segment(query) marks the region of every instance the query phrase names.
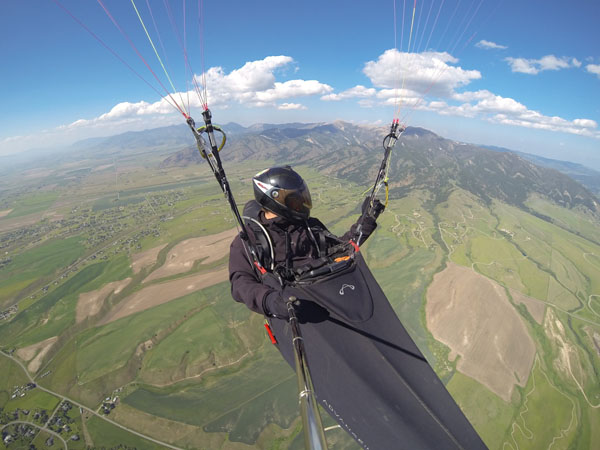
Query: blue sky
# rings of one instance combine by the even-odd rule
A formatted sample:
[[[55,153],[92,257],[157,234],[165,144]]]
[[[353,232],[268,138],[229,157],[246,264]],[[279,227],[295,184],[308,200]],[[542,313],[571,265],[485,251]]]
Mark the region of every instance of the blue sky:
[[[192,90],[178,36],[184,35],[182,4],[186,4],[185,41],[191,68],[198,77],[205,71],[208,100],[215,123],[237,122],[247,126],[254,123],[313,122],[344,120],[366,125],[386,125],[397,116],[408,125],[425,127],[445,137],[468,142],[501,146],[562,160],[578,162],[600,170],[600,3],[595,1],[441,0],[327,1],[203,1],[203,38],[199,32],[198,0],[169,0],[177,31],[171,26],[164,0],[148,0],[156,24],[155,28],[145,0],[134,0],[178,93]],[[2,100],[0,104],[0,155],[36,148],[62,146],[84,138],[183,123],[183,116],[96,40],[52,0],[19,1],[6,0],[0,10],[0,43]],[[96,0],[59,0],[76,17],[160,93],[164,91]],[[173,91],[151,48],[130,1],[126,0],[101,0],[167,88]],[[189,99],[190,114],[200,121],[200,102],[193,91]],[[187,108],[187,93],[180,97]]]

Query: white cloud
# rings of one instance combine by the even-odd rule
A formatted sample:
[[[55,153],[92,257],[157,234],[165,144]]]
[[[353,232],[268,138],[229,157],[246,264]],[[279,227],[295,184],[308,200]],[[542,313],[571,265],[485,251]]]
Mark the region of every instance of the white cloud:
[[[394,49],[385,51],[376,61],[370,61],[366,63],[363,71],[375,87],[392,89],[402,87],[419,93],[423,95],[427,93],[442,96],[449,96],[456,88],[468,84],[473,80],[481,78],[480,72],[475,70],[467,70],[450,65],[458,62],[458,60],[445,52],[401,53]]]
[[[572,122],[577,126],[585,128],[590,128],[592,129],[597,128],[598,125],[596,121],[589,119],[576,119]]]
[[[475,44],[476,47],[484,49],[506,49],[509,47],[485,40],[480,40],[479,42]]]
[[[291,98],[302,96],[321,95],[331,92],[334,89],[327,85],[314,80],[292,80],[282,83],[278,82],[274,83],[273,87],[266,90],[249,93],[250,94],[246,101],[251,103],[256,101],[261,103],[268,104],[282,99]]]
[[[531,59],[507,57],[505,59],[510,65],[512,72],[516,72],[535,75],[542,71],[551,70],[558,70],[581,66],[581,62],[574,58],[564,56],[559,58],[554,55],[546,55],[539,59]]]
[[[586,70],[590,73],[597,75],[600,79],[600,65],[594,64],[589,64],[586,66]]]
[[[568,57],[557,58],[556,56],[552,55],[547,55],[542,57],[539,61],[540,70],[544,71],[545,70],[554,70],[565,69],[571,67],[571,62]]]
[[[338,101],[351,98],[367,98],[375,96],[377,92],[375,88],[367,88],[361,85],[358,85],[354,87],[342,92],[338,94],[333,93],[322,96],[320,100],[331,101]]]
[[[293,63],[293,59],[288,56],[270,56],[262,60],[245,63],[241,68],[234,70],[228,74],[220,67],[213,67],[205,73],[206,84],[208,88],[208,99],[211,105],[224,106],[231,102],[242,104],[255,107],[275,106],[276,101],[294,97],[326,94],[334,90],[329,86],[314,80],[291,80],[284,82],[277,82],[275,72]],[[197,82],[201,82],[203,77],[197,76]]]
[[[331,101],[356,98],[360,107],[371,108],[382,104],[395,106],[401,117],[409,115],[412,110],[424,110],[433,111],[441,115],[451,115],[482,119],[491,122],[574,134],[600,138],[597,124],[594,120],[582,118],[569,120],[554,116],[546,116],[536,111],[530,110],[527,106],[512,98],[497,95],[487,90],[457,92],[457,90],[480,78],[481,74],[474,70],[466,70],[456,66],[457,60],[447,53],[426,52],[419,54],[400,53],[395,50],[387,50],[375,61],[366,62],[363,72],[370,78],[374,88],[369,88],[359,85],[341,92],[325,95],[320,99]],[[531,60],[508,58],[516,69],[529,73],[537,73],[542,70],[556,70],[569,67],[578,67],[581,63],[575,58],[558,58],[552,55],[548,55],[538,60]],[[600,66],[587,65],[589,71],[600,75]],[[434,97],[428,102],[427,97]]]
[[[523,58],[515,58],[509,57],[504,60],[507,61],[511,67],[512,72],[516,72],[530,74],[536,74],[540,71],[531,60],[527,60]]]
[[[431,110],[443,115],[454,115],[472,118],[477,117],[490,122],[536,129],[567,133],[591,137],[600,138],[600,133],[597,122],[591,119],[579,119],[569,120],[555,116],[546,116],[536,111],[530,110],[524,105],[514,99],[500,96],[486,90],[460,93],[455,94],[452,99],[460,103],[455,105],[440,101],[433,101],[421,108]]]
[[[282,110],[305,110],[307,109],[304,105],[296,103],[283,103],[279,105],[278,105],[277,109]]]
[[[303,109],[302,105],[291,103],[275,104],[279,101],[296,97],[327,94],[332,91],[331,87],[314,80],[291,80],[283,82],[276,82],[275,71],[294,62],[290,56],[270,56],[258,61],[246,62],[241,68],[233,70],[228,74],[220,67],[210,68],[205,75],[206,83],[209,88],[207,96],[211,106],[217,105],[222,109],[227,108],[228,104],[232,102],[254,107],[275,107],[279,109]],[[136,121],[149,116],[167,116],[177,111],[172,104],[171,98],[181,105],[187,104],[189,98],[191,107],[201,107],[201,101],[194,91],[177,93],[153,103],[142,101],[136,103],[124,102],[117,104],[108,112],[92,119],[80,119],[62,128],[98,127],[108,123],[121,123]],[[201,82],[203,77],[197,76],[196,81]]]
[[[274,71],[293,62],[292,57],[281,55],[279,56],[269,56],[262,60],[247,62],[239,69],[233,70],[229,75],[223,75],[222,69],[218,71],[221,79],[212,79],[208,78],[208,85],[210,86],[217,83],[222,84],[229,90],[235,92],[261,91],[272,87],[275,81]]]

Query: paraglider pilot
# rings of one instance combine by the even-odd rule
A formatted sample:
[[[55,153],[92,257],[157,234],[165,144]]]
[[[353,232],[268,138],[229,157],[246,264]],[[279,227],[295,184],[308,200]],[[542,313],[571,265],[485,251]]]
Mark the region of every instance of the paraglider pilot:
[[[253,219],[254,226],[249,227],[249,238],[261,251],[263,267],[270,266],[284,278],[290,272],[305,266],[322,257],[327,236],[332,236],[322,222],[316,218],[310,217],[312,203],[309,189],[302,177],[289,166],[268,168],[252,178],[255,199],[245,204],[244,217]],[[230,251],[229,272],[232,297],[238,302],[244,303],[251,310],[269,317],[287,320],[289,316],[286,304],[277,286],[259,277],[249,261],[248,252],[238,234],[232,243]],[[361,225],[362,238],[361,243],[376,229],[376,217],[384,210],[384,205],[375,199],[372,215],[363,214],[339,240],[347,242],[356,234],[357,225]],[[306,306],[299,303],[295,305],[299,319],[306,315]],[[367,198],[363,204],[363,213],[367,205]]]

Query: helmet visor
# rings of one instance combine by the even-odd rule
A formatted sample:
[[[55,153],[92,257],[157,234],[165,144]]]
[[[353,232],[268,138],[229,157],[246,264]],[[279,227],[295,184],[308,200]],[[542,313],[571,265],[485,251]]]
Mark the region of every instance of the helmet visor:
[[[312,208],[312,202],[309,190],[304,181],[299,188],[293,189],[278,189],[275,199],[277,202],[283,205],[287,208],[304,216],[308,217],[310,213],[310,209]]]

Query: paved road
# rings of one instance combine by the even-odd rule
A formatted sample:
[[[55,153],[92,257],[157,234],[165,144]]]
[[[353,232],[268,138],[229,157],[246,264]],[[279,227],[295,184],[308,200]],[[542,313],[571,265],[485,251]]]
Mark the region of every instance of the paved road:
[[[3,426],[2,425],[2,429],[14,424],[24,424],[26,425],[35,427],[42,431],[49,433],[60,439],[63,443],[64,444],[64,448],[67,449],[67,443],[62,436],[50,429],[45,426],[47,425],[41,426],[40,425],[30,422],[24,421],[20,421],[16,420],[18,421],[13,421],[8,423]]]

